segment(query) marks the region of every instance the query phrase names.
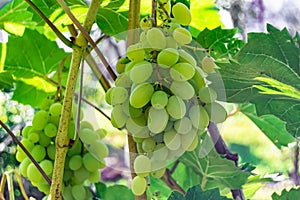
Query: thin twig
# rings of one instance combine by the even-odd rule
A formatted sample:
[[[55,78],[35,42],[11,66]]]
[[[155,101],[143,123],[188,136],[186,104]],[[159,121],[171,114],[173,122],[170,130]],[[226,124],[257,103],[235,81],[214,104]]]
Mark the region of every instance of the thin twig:
[[[152,0],[152,12],[151,16],[152,20],[152,26],[155,27],[157,26],[157,22],[156,11],[156,4],[157,4],[156,0]]]
[[[225,156],[228,160],[230,160],[234,161],[236,166],[238,166],[238,154],[231,153],[228,148],[220,134],[220,133],[215,123],[211,122],[210,121],[208,128],[208,132],[209,132],[215,147],[216,152],[220,154]],[[231,189],[231,191],[232,195],[235,200],[245,200],[245,198],[242,189]]]
[[[168,170],[167,168],[165,173],[161,179],[167,186],[173,190],[177,190],[178,191],[184,195],[185,195],[185,192],[183,188],[181,188],[181,186],[177,184],[177,183],[173,178],[171,175],[171,173],[169,169]]]
[[[68,40],[57,28],[48,18],[48,17],[44,15],[38,7],[30,0],[25,0],[35,11],[48,25],[54,32],[61,41],[66,45],[71,48],[74,46],[74,45],[71,40]]]
[[[177,167],[180,162],[178,159],[177,159],[174,164],[170,170],[170,174],[173,174]]]
[[[0,120],[0,124],[10,136],[11,136],[15,143],[17,143],[27,156],[36,167],[39,171],[48,184],[51,185],[51,181],[50,179],[43,170],[37,162],[32,156],[28,150],[26,148],[19,140],[14,134],[2,121],[3,120]]]

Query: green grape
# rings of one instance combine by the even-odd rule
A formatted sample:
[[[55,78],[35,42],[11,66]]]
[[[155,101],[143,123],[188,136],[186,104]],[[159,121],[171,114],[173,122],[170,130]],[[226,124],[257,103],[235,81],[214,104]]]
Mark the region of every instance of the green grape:
[[[166,160],[166,159],[168,155],[168,150],[165,145],[166,144],[161,143],[159,144],[157,144],[153,151],[153,154],[151,159],[156,160],[161,162]]]
[[[166,131],[171,130],[174,126],[174,122],[173,121],[169,121],[171,120],[169,119],[168,123],[164,131]]]
[[[149,29],[151,26],[152,28],[152,23],[151,18],[147,16],[148,17],[145,17],[140,20],[140,24],[139,24],[141,29],[145,31]]]
[[[47,149],[47,153],[48,157],[52,160],[56,160],[55,159],[56,148],[54,144],[52,144],[48,146]]]
[[[47,195],[51,194],[50,193],[50,185],[48,183],[44,182],[38,182],[37,186],[38,190],[42,192]]]
[[[182,134],[186,134],[191,131],[192,127],[192,123],[190,119],[187,117],[183,117],[183,118],[176,121],[175,121],[174,125],[174,129],[179,133]]]
[[[43,178],[41,174],[34,164],[32,163],[31,162],[28,166],[27,171],[27,175],[30,181],[33,182],[37,183],[43,179],[41,178]]]
[[[95,129],[95,133],[98,135],[98,139],[102,140],[101,139],[105,138],[105,137],[108,133],[106,129],[100,128],[96,130]]]
[[[47,175],[48,175],[52,174],[53,170],[53,161],[48,160],[44,160],[39,163],[40,165],[40,166],[46,174]]]
[[[127,73],[123,73],[121,74],[117,77],[115,81],[115,85],[118,87],[129,88],[131,87],[131,81],[129,75]],[[108,104],[111,104],[111,98],[109,95],[110,100],[110,103]],[[111,91],[111,88],[108,90]],[[108,94],[110,95],[112,94]]]
[[[125,72],[126,74],[127,72],[129,77],[129,73],[131,70],[138,61],[132,61],[134,62],[130,62],[126,64],[125,68]]]
[[[200,105],[194,105],[190,108],[189,113],[189,117],[191,120],[193,125],[196,129],[203,130],[208,126],[209,122],[209,118],[208,114],[204,108]]]
[[[137,137],[142,138],[147,138],[151,135],[149,135],[149,130],[147,126],[145,124],[147,123],[141,123],[143,124],[139,123],[139,125],[136,120],[135,122],[132,118],[128,118],[126,122],[126,128],[128,131],[130,133]]]
[[[179,54],[177,50],[173,48],[166,48],[159,53],[157,57],[157,62],[160,66],[160,67],[164,68],[168,68],[172,66],[177,63],[177,62],[179,58]]]
[[[30,141],[33,143],[35,143],[39,141],[39,134],[40,136],[39,131],[33,130],[31,130],[28,135],[29,142]]]
[[[176,28],[173,32],[173,37],[176,42],[181,46],[187,44],[188,44],[192,41],[192,37],[190,33],[187,29],[180,27],[178,28]]]
[[[26,178],[27,178],[27,169],[29,165],[31,162],[32,161],[28,158],[24,158],[20,164],[19,167],[19,171],[22,176]]]
[[[145,53],[145,51],[141,46],[140,48],[139,44],[135,44],[130,46],[127,48],[126,54],[127,52],[127,57],[132,61],[137,61],[135,62],[142,61],[144,60]]]
[[[32,125],[33,129],[36,130],[43,130],[44,128],[48,123],[49,118],[49,114],[48,112],[44,110],[41,110],[37,112],[33,118]]]
[[[121,104],[126,101],[126,100],[128,97],[128,91],[123,87],[114,87],[111,92],[110,95],[111,101],[111,105],[116,105]]]
[[[186,107],[184,102],[180,97],[176,96],[171,96],[168,101],[168,103],[166,107],[166,109],[170,116],[175,119],[180,119],[185,115],[186,111]]]
[[[151,170],[151,161],[147,156],[143,155],[139,155],[135,158],[134,163],[134,170],[137,175],[140,176],[144,177],[148,175]]]
[[[71,169],[66,169],[65,167],[64,171],[63,180],[64,182],[68,182],[70,179],[71,181],[71,179],[73,176],[73,171],[69,170]]]
[[[133,107],[137,108],[141,108],[147,104],[151,99],[153,92],[154,94],[154,89],[152,85],[149,83],[143,83],[138,85],[137,85],[131,93],[130,98],[130,103]]]
[[[208,56],[206,56],[202,59],[201,64],[201,66],[204,72],[209,73],[215,72],[214,71],[214,70],[216,67],[215,63],[212,57]]]
[[[82,142],[79,140],[78,141],[73,144],[73,145],[69,150],[67,154],[70,158],[72,156],[75,155],[80,154],[82,152],[83,146]]]
[[[151,172],[151,176],[155,178],[159,178],[163,177],[164,173],[165,175],[166,169],[167,168],[160,168],[162,169],[155,170]]]
[[[220,123],[225,121],[227,117],[227,112],[223,106],[216,102],[211,102],[213,103],[207,104],[204,107],[207,112],[209,116],[210,121],[217,123]]]
[[[197,63],[193,56],[192,56],[184,50],[182,49],[180,49],[178,50],[179,54],[179,62],[185,62],[189,63],[193,66],[196,66],[197,64]]]
[[[66,186],[68,187],[64,187],[62,191],[62,195],[65,200],[73,200],[74,199],[72,195],[72,187],[70,186]]]
[[[166,27],[168,28],[169,32],[170,36],[174,30],[179,27],[181,27],[181,25],[173,18],[170,19],[170,21],[169,19]]]
[[[158,18],[159,19],[163,21],[169,18],[170,13],[171,9],[171,4],[169,0],[160,0],[157,4],[156,14]]]
[[[188,7],[184,4],[180,2],[178,3],[176,3],[172,8],[172,14],[176,20],[177,21],[182,25],[187,26],[191,23],[192,18],[191,13]]]
[[[49,111],[51,115],[56,116],[60,116],[62,111],[62,104],[58,102],[54,103],[50,106],[50,107]]]
[[[23,151],[18,151],[16,154],[16,159],[18,162],[22,162],[27,156],[26,155]]]
[[[214,102],[217,98],[217,93],[212,88],[208,87],[201,87],[203,88],[199,89],[198,94],[200,101],[204,103],[210,103]]]
[[[132,191],[135,196],[140,196],[146,191],[147,183],[146,179],[143,177],[137,176],[133,178],[131,187]]]
[[[105,96],[105,100],[110,106],[111,104],[111,93],[113,89],[113,87],[109,88],[106,92]]]
[[[148,138],[143,140],[142,145],[143,150],[146,152],[152,152],[154,149],[156,145],[156,144],[155,140],[151,137]]]
[[[201,88],[206,86],[205,80],[204,78],[205,76],[201,69],[198,67],[195,68],[195,73],[193,78],[191,79],[194,80],[196,85],[197,85],[198,88]],[[194,91],[198,91],[198,89],[197,89]]]
[[[39,107],[41,110],[49,110],[50,106],[53,104],[53,100],[49,97],[46,97],[48,98],[43,99]]]
[[[142,143],[143,142],[145,138],[141,138],[134,136],[133,135],[133,140],[137,143]]]
[[[131,106],[129,102],[129,100],[128,100],[126,101],[122,104],[122,106],[123,112],[128,116],[132,118],[136,118],[140,117],[143,113],[143,109],[141,108],[136,108]]]
[[[172,36],[167,36],[166,39],[166,44],[167,42],[166,48],[170,48],[177,49],[178,47],[177,43]]]
[[[25,148],[29,151],[31,151],[34,146],[34,143],[27,139],[23,138],[21,142]],[[23,152],[23,151],[20,146],[17,146],[17,150]]]
[[[182,149],[181,146],[179,148],[175,150],[170,150],[169,148],[169,152],[168,155],[167,160],[171,160],[175,158],[177,158],[181,156],[182,156],[182,154],[186,151]]]
[[[74,172],[74,176],[72,177],[75,184],[81,184],[90,176],[90,172],[82,166],[81,168],[75,171]]]
[[[101,173],[97,170],[94,171],[93,170],[88,178],[88,180],[92,183],[96,183],[100,181],[101,177]]]
[[[152,64],[146,61],[142,61],[135,64],[133,68],[131,69],[130,74],[130,78],[132,82],[137,84],[145,82],[145,81],[151,77],[153,70]]]
[[[145,152],[142,147],[142,143],[137,143],[136,142],[137,152],[141,154],[145,153]]]
[[[167,148],[171,150],[175,150],[179,148],[181,145],[181,138],[179,134],[177,134],[177,132],[173,129],[164,133],[164,141]]]
[[[151,107],[149,111],[148,118],[148,127],[151,132],[156,134],[162,132],[166,127],[168,122],[169,116],[169,115],[165,109],[159,109],[159,110],[152,107]]]
[[[154,92],[151,98],[151,104],[153,108],[158,109],[162,109],[167,105],[168,101],[168,96],[166,92],[162,91],[159,90],[159,91]]]
[[[89,151],[94,157],[100,161],[101,161],[106,157],[109,155],[109,151],[106,145],[100,140],[95,140],[94,142],[90,144],[89,148],[87,148]]]
[[[46,150],[43,146],[39,145],[35,145],[32,149],[30,153],[31,153],[32,157],[38,162],[42,161],[45,158],[46,154]]]
[[[51,115],[49,119],[49,123],[52,123],[58,127],[59,125],[60,120],[60,116],[53,116]]]
[[[74,120],[72,120],[69,122],[68,133],[68,138],[74,140],[76,139],[76,129]]]
[[[166,167],[166,160],[162,161],[158,161],[152,158],[151,159],[151,172],[162,169]]]
[[[189,147],[185,150],[188,151],[193,151],[197,148],[199,141],[197,136],[196,136]]]
[[[45,127],[44,131],[47,136],[50,137],[55,137],[57,133],[57,126],[55,124],[49,123],[48,123]]]
[[[117,61],[116,67],[116,71],[120,74],[124,72],[125,70],[125,68],[126,64],[130,62],[130,61],[127,57],[123,58],[125,57],[121,58]]]
[[[195,67],[188,63],[178,63],[171,67],[170,71],[170,75],[173,80],[178,81],[186,81],[190,79],[194,76],[195,72]]]
[[[27,126],[23,128],[21,134],[23,139],[24,138],[28,138],[28,136],[31,130],[32,130],[32,126]]]
[[[75,171],[79,169],[80,167],[81,169],[82,163],[82,157],[79,155],[72,155],[74,156],[70,157],[69,164],[70,165],[68,165],[71,170]]]
[[[166,45],[166,40],[164,34],[161,29],[157,28],[153,28],[149,30],[148,29],[147,36],[147,40],[151,48],[158,50],[163,49],[165,49]]]
[[[185,82],[173,81],[173,82],[170,87],[170,89],[174,95],[175,95],[183,99],[184,100],[188,100],[192,98],[195,94],[195,92],[193,86],[187,82]]]
[[[117,105],[113,107],[111,114],[111,122],[113,126],[117,128],[121,128],[125,125],[126,121],[128,118],[128,116],[123,112],[122,105]]]
[[[45,147],[49,146],[51,142],[51,138],[44,134],[45,133],[40,133],[39,136],[39,144]]]
[[[85,200],[86,198],[86,191],[83,185],[74,185],[71,190],[73,198],[76,200]]]
[[[100,164],[100,163],[96,158],[92,156],[93,155],[89,153],[85,153],[82,159],[83,164],[86,169],[91,172],[93,172],[97,170],[98,168],[99,170]]]
[[[193,128],[193,129],[189,131],[189,133],[181,135],[181,148],[185,150],[186,150],[190,147],[193,142],[193,141],[197,136],[197,130]]]
[[[94,128],[92,124],[90,122],[86,121],[81,121],[80,123],[80,127],[81,129],[88,128],[92,130],[94,130]]]

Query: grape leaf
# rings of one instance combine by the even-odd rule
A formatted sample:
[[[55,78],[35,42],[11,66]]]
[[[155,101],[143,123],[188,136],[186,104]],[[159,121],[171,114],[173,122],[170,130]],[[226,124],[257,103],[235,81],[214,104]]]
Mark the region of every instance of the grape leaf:
[[[120,185],[115,185],[108,187],[105,192],[104,197],[103,199],[108,200],[119,200],[120,198],[120,194],[122,194],[122,200],[130,200],[134,199],[134,196],[130,189],[129,190],[126,186]]]
[[[288,146],[289,143],[297,141],[296,140],[296,139],[290,135],[288,131],[286,129],[285,123],[275,116],[270,114],[258,116],[256,112],[255,105],[251,104],[244,104],[239,106],[239,110],[243,113],[259,127],[264,134],[273,142],[276,147],[280,149],[283,146]]]
[[[300,95],[300,51],[299,47],[300,43],[300,38],[298,34],[293,39],[286,29],[279,30],[269,25],[267,27],[268,33],[252,33],[248,34],[248,42],[241,50],[241,51],[228,62],[221,62],[217,63],[220,68],[218,73],[212,74],[207,78],[213,82],[211,86],[221,94],[226,92],[226,98],[221,96],[219,100],[237,103],[251,102],[255,104],[258,116],[269,114],[273,114],[284,122],[285,120],[288,132],[294,136],[300,136],[300,99],[295,97]],[[222,81],[225,87],[220,87],[220,81]]]
[[[44,78],[57,69],[59,64],[62,59],[68,55],[63,49],[58,48],[56,43],[49,40],[44,36],[40,34],[36,31],[30,30],[26,30],[22,37],[9,36],[7,47],[7,56],[5,62],[4,70],[12,72],[15,77],[30,78],[36,76]]]
[[[212,142],[210,138],[206,136],[203,144],[199,145],[195,150],[190,152],[186,152],[183,156],[181,156],[179,160],[187,166],[191,168],[199,177],[202,189],[208,189],[216,187],[220,187],[222,188],[227,187],[231,189],[237,189],[241,188],[243,184],[247,183],[247,179],[250,174],[243,171],[236,167],[234,162],[222,157],[214,151]]]
[[[274,193],[272,195],[272,199],[275,200],[293,200],[300,199],[300,189],[292,189],[289,191],[286,190],[282,191],[282,192],[280,196],[278,194]]]
[[[11,88],[13,87],[13,83],[14,81],[11,73],[9,72],[1,72],[0,75],[0,89],[7,88]]]
[[[103,8],[99,8],[96,18],[96,22],[100,29],[106,34],[112,36],[125,31],[128,29],[128,21],[127,17],[123,15],[123,14],[113,10],[113,9],[102,7]]]
[[[26,27],[32,27],[36,25],[36,23],[32,20],[33,14],[26,9],[28,9],[28,5],[25,1],[21,0],[14,0],[4,5],[0,10],[0,28],[1,28],[10,33],[15,35],[22,36],[24,32]]]
[[[190,188],[189,188],[185,196],[185,198],[183,195],[176,191],[172,192],[172,193],[168,199],[169,200],[197,200],[201,199],[210,200],[230,200],[229,198],[222,196],[220,196],[220,193],[218,189],[212,189],[204,191],[202,191],[200,186],[195,186]]]
[[[103,1],[101,1],[101,6],[106,3],[106,5],[102,7],[108,8],[113,10],[117,10],[124,4],[125,0],[109,0],[108,4],[105,0]]]

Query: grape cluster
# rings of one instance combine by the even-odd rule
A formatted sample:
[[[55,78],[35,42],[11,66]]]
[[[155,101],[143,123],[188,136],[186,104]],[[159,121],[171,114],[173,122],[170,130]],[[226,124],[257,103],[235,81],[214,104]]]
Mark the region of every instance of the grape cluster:
[[[80,124],[79,138],[74,144],[67,154],[64,172],[63,183],[63,195],[65,199],[72,200],[80,200],[91,199],[92,195],[88,187],[92,183],[98,182],[100,180],[101,176],[99,169],[105,166],[104,158],[108,156],[108,149],[105,144],[101,141],[106,134],[105,130],[101,129],[95,131],[90,123],[85,121],[81,121]],[[23,129],[21,142],[39,164],[48,177],[51,178],[52,176],[56,150],[55,141],[62,109],[62,104],[59,102],[54,102],[51,98],[47,98],[42,103],[39,110],[35,113],[32,123],[32,126],[27,126]],[[40,191],[48,195],[50,191],[50,187],[36,167],[26,155],[19,145],[17,148],[16,159],[20,162],[19,171],[20,169],[20,174],[31,181],[32,185],[36,186]],[[74,139],[76,137],[75,130],[76,132],[74,118],[72,118],[70,122],[68,135],[70,139]]]
[[[177,3],[172,8],[172,14],[175,18],[168,18],[158,27],[152,27],[150,18],[141,19],[140,26],[142,30],[139,42],[128,47],[127,52],[127,57],[119,59],[116,68],[119,74],[115,82],[115,86],[107,91],[106,100],[113,108],[111,114],[111,123],[117,128],[126,128],[132,135],[137,146],[138,154],[134,162],[134,170],[137,175],[132,182],[132,190],[135,195],[140,195],[145,192],[147,184],[146,177],[150,174],[158,179],[164,175],[167,161],[180,156],[186,151],[193,151],[198,146],[198,135],[204,132],[210,121],[218,123],[223,122],[227,116],[226,111],[221,105],[215,102],[217,95],[215,91],[206,85],[205,78],[205,72],[213,72],[214,66],[214,60],[207,56],[201,61],[202,69],[198,66],[193,56],[189,54],[185,46],[193,41],[190,32],[182,26],[190,25],[191,15],[189,10],[183,3]],[[160,12],[160,19],[166,17],[165,10]],[[166,6],[170,1],[163,1]]]

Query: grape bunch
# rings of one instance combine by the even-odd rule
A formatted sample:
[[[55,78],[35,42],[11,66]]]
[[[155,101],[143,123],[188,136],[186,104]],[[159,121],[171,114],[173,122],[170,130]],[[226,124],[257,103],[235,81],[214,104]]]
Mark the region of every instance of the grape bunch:
[[[108,148],[101,140],[105,137],[106,133],[104,129],[99,129],[95,131],[90,123],[86,121],[81,121],[80,124],[79,138],[69,150],[66,157],[66,161],[64,170],[63,185],[63,195],[65,199],[72,200],[83,200],[92,198],[92,194],[89,189],[88,186],[99,181],[101,177],[99,170],[105,166],[104,158],[108,156]],[[56,150],[55,141],[60,119],[62,108],[62,104],[59,102],[55,102],[50,98],[46,98],[42,103],[39,110],[35,114],[31,126],[27,126],[23,129],[21,142],[39,164],[50,180],[52,176]],[[19,169],[21,175],[30,180],[33,186],[36,186],[39,190],[47,195],[50,193],[50,187],[36,167],[30,160],[19,146],[17,148],[16,159],[20,162]],[[76,132],[74,119],[73,116],[70,122],[68,135],[70,139],[74,139],[76,137],[75,130]]]
[[[132,181],[132,192],[138,196],[145,192],[147,185],[146,177],[150,174],[157,179],[164,175],[166,167],[166,162],[180,156],[186,151],[193,151],[198,146],[198,136],[204,132],[210,121],[217,123],[223,122],[226,118],[226,111],[220,104],[216,102],[217,94],[211,87],[207,86],[205,79],[206,73],[212,73],[215,67],[213,59],[208,56],[204,57],[199,67],[194,57],[189,54],[186,46],[192,42],[192,37],[189,31],[183,27],[189,25],[191,21],[191,14],[188,8],[182,3],[177,3],[172,8],[172,18],[168,17],[157,27],[152,27],[152,22],[150,18],[141,19],[140,26],[142,30],[139,42],[128,47],[125,58],[121,58],[117,63],[116,68],[119,75],[115,81],[115,86],[107,90],[106,99],[107,103],[112,105],[111,120],[112,125],[117,128],[126,128],[136,143],[138,154],[134,161],[134,170],[137,175]],[[161,20],[168,15],[164,14],[169,8],[159,12]],[[169,1],[163,1],[167,6]]]

